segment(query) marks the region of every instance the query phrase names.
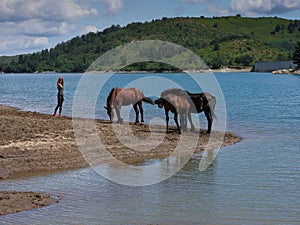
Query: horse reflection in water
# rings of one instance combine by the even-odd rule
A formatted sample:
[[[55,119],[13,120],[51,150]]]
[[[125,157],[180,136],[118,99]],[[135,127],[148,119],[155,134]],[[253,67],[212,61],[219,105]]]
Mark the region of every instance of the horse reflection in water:
[[[143,125],[144,121],[144,111],[142,106],[142,102],[146,102],[150,104],[154,105],[153,101],[149,98],[144,96],[143,92],[140,90],[136,88],[112,88],[107,98],[107,103],[104,107],[106,110],[111,122],[115,121],[114,120],[114,109],[118,118],[117,122],[122,124],[123,120],[121,117],[120,112],[122,106],[127,106],[132,104],[136,115],[135,124],[139,124],[139,111],[141,115],[141,122]]]
[[[211,133],[211,129],[214,117],[216,118],[214,111],[216,102],[216,98],[208,92],[202,93],[191,93],[187,91],[180,89],[175,88],[166,90],[161,93],[161,97],[154,102],[160,108],[164,107],[165,111],[166,121],[166,132],[169,133],[169,111],[174,112],[174,120],[176,124],[179,135],[183,129],[184,131],[187,127],[187,119],[188,117],[191,127],[191,131],[194,131],[195,127],[192,121],[191,113],[199,113],[204,112],[207,119],[208,123],[207,133]],[[178,113],[180,116],[180,124],[179,126],[178,119]]]

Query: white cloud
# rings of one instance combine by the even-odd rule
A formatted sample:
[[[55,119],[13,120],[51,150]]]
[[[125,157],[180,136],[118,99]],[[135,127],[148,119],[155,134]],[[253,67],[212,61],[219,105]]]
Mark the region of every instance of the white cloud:
[[[35,37],[37,38],[32,38],[28,40],[24,40],[26,41],[25,46],[27,48],[43,48],[48,46],[49,45],[48,38],[46,37]]]
[[[54,36],[66,34],[71,31],[73,31],[76,24],[76,19],[91,15],[95,15],[99,12],[93,8],[88,8],[86,2],[81,5],[73,0],[26,0],[28,1],[20,0],[0,0],[0,29],[1,33],[10,35],[17,34],[22,34],[30,36]]]
[[[66,34],[76,29],[74,24],[70,24],[67,22],[59,22],[43,21],[36,19],[32,19],[30,20],[26,20],[22,22],[16,23],[18,22],[12,22],[0,23],[0,33],[3,35],[13,35],[40,36],[44,36],[48,37],[61,35]]]
[[[230,5],[230,9],[232,12],[241,13],[249,16],[253,15],[264,14],[278,14],[285,13],[289,11],[300,9],[300,1],[298,0],[231,0]]]
[[[216,16],[227,16],[231,15],[230,11],[229,10],[222,7],[223,6],[214,5],[216,4],[212,4],[207,7],[207,11],[211,14],[215,15]]]
[[[8,37],[6,36],[4,37],[0,37],[0,55],[9,55],[20,54],[19,49],[22,49],[23,51],[35,49],[41,49],[48,48],[49,46],[49,42],[47,37],[37,37],[17,36],[12,36]]]
[[[115,14],[122,10],[124,7],[124,5],[123,0],[101,0],[105,5],[106,9],[105,12],[109,14]]]
[[[77,19],[86,16],[95,15],[99,12],[93,8],[88,8],[84,7],[72,0],[38,0],[40,1],[33,0],[29,0],[25,1],[21,0],[0,0],[0,22],[15,21],[20,21],[33,19],[52,20],[60,21],[72,19]]]
[[[96,26],[90,26],[88,25],[84,27],[82,34],[86,34],[90,32],[96,33],[98,30]]]
[[[97,0],[17,0],[0,0],[0,55],[7,54],[32,52],[41,50],[41,48],[49,47],[49,42],[48,37],[63,36],[63,35],[68,36],[73,32],[80,31],[82,27],[78,22],[81,19],[98,15],[98,11],[90,5]]]
[[[205,8],[205,12],[206,12],[215,16],[223,16],[230,15],[230,11],[226,8],[222,7],[222,5],[218,2],[214,0],[179,0],[182,2],[194,4],[200,4],[204,6]]]

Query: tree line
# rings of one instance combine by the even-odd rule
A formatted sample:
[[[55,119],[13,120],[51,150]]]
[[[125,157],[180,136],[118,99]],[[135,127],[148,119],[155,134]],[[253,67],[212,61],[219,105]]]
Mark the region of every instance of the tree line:
[[[90,33],[80,36],[75,37],[68,41],[60,43],[52,49],[46,49],[30,54],[16,56],[9,62],[0,59],[0,71],[7,73],[28,73],[48,71],[63,72],[84,72],[94,60],[104,53],[118,46],[140,40],[159,40],[171,42],[185,47],[199,55],[207,64],[211,68],[219,68],[223,66],[239,68],[250,67],[258,60],[291,60],[294,56],[293,52],[296,46],[300,36],[300,21],[287,20],[275,17],[265,18],[244,18],[239,15],[238,16],[206,18],[202,16],[196,17],[164,18],[143,23],[135,22],[122,27],[119,25],[114,25],[96,33]],[[151,62],[146,62],[129,65],[123,69],[128,71],[135,70],[176,71],[178,69],[166,64]]]

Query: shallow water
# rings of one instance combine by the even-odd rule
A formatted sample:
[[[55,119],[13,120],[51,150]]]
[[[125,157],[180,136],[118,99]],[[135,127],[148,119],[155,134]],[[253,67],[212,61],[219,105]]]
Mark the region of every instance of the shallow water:
[[[223,148],[211,166],[203,172],[198,171],[198,167],[201,156],[196,156],[177,174],[165,181],[154,185],[142,187],[132,187],[120,185],[107,180],[102,177],[89,168],[40,177],[36,177],[18,180],[4,181],[0,182],[0,188],[4,190],[37,191],[43,191],[56,196],[62,196],[60,203],[49,207],[4,216],[0,217],[1,224],[300,224],[300,166],[299,145],[300,77],[293,75],[281,75],[246,73],[223,73],[216,75],[223,92],[226,101],[228,130],[236,132],[243,137],[243,141],[237,144]],[[0,103],[19,107],[24,110],[38,111],[51,114],[55,105],[56,97],[55,83],[58,75],[0,75]],[[66,89],[66,98],[71,101],[81,75],[64,74]],[[108,91],[113,85],[118,86],[141,75],[127,75],[121,74],[111,84],[104,88],[104,93]],[[163,112],[152,108],[145,103],[145,112],[149,112],[163,116]],[[67,100],[63,110],[65,114],[71,115],[71,104]],[[181,81],[180,74],[163,75],[176,81]],[[99,107],[105,103],[105,94],[97,100]],[[189,87],[189,80],[182,81],[187,89],[193,90],[194,86]],[[106,118],[105,112],[97,112],[97,118]],[[29,87],[33,81],[37,86]]]

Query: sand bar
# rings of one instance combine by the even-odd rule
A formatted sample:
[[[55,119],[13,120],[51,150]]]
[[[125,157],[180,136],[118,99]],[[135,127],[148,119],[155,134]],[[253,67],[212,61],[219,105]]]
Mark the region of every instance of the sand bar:
[[[24,112],[12,107],[0,106],[0,181],[6,179],[11,179],[57,172],[74,169],[83,168],[89,166],[79,150],[75,140],[73,126],[71,117],[52,117],[54,116],[33,112]],[[152,151],[136,151],[123,145],[114,134],[112,126],[108,121],[102,120],[96,120],[97,131],[107,149],[114,157],[127,163],[134,164],[150,159],[157,158],[163,158],[171,154],[180,137],[175,131],[166,135],[162,144],[157,147]],[[13,190],[10,192],[0,190],[0,215],[6,214],[48,205],[59,201],[44,193],[34,193],[30,192],[20,193]],[[134,135],[142,139],[149,137],[150,133],[149,125],[136,125],[130,124],[130,128]],[[198,152],[202,151],[210,137],[202,130],[196,134],[199,136],[198,145],[195,151]],[[233,133],[228,132],[225,136],[223,146],[234,144],[242,139]],[[14,199],[22,199],[23,206],[19,206]],[[164,127],[157,128],[159,132],[164,132]]]

